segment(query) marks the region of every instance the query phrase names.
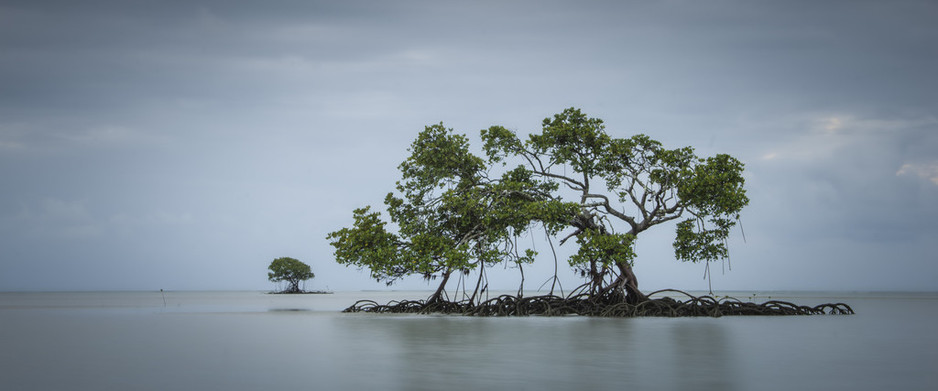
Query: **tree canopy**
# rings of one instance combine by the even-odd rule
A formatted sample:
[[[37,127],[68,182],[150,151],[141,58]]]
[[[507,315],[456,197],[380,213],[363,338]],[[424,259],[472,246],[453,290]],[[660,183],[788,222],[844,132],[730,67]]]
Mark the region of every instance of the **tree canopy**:
[[[535,260],[537,252],[517,246],[518,235],[541,226],[551,238],[563,234],[560,244],[574,237],[580,249],[567,262],[588,279],[582,288],[592,295],[633,302],[644,300],[632,268],[636,255],[633,247],[639,234],[653,226],[677,220],[674,245],[676,259],[694,262],[720,260],[727,256],[726,238],[748,200],[745,194],[742,163],[728,155],[699,158],[691,147],[668,149],[644,134],[620,139],[607,134],[602,120],[589,117],[572,107],[543,121],[541,133],[529,134],[525,140],[504,127],[494,126],[481,131],[485,159],[471,153],[467,138],[440,124],[426,126],[409,148],[410,156],[400,165],[401,179],[384,200],[389,220],[367,207],[354,210],[352,227],[340,229],[327,235],[339,263],[369,269],[373,278],[390,284],[406,275],[420,275],[428,279],[443,279],[430,301],[439,298],[453,272],[466,274],[481,268],[470,303],[483,286],[484,267],[506,262],[520,267]]]
[[[599,294],[613,293],[624,288],[632,300],[644,299],[632,269],[635,256],[633,248],[638,234],[656,225],[679,219],[674,246],[676,259],[694,262],[724,259],[728,254],[725,240],[748,201],[744,190],[743,164],[729,155],[722,154],[700,159],[691,147],[667,149],[659,142],[641,134],[626,138],[613,138],[607,134],[602,120],[588,117],[578,109],[570,108],[543,121],[541,134],[530,134],[524,142],[513,132],[497,125],[482,131],[484,147],[491,162],[519,159],[538,177],[548,179],[576,195],[579,208],[568,224],[575,230],[560,241],[575,237],[580,247],[578,253],[569,259],[570,264],[589,277],[591,292]]]
[[[303,281],[311,279],[315,277],[314,273],[311,270],[310,266],[296,259],[288,257],[282,257],[273,260],[269,266],[268,279],[272,282],[286,282],[288,286],[283,292],[288,293],[298,293],[302,292],[299,285]]]
[[[551,195],[557,185],[536,178],[533,173],[523,167],[508,170],[496,178],[491,178],[484,160],[470,153],[467,138],[437,124],[426,127],[408,149],[411,155],[399,167],[403,178],[395,185],[399,194],[388,193],[384,202],[391,222],[397,229],[389,230],[379,212],[372,212],[369,206],[353,211],[354,224],[349,228],[343,228],[328,235],[339,263],[368,268],[375,279],[389,284],[406,275],[420,275],[427,279],[443,279],[433,297],[438,299],[453,272],[466,274],[478,268],[505,262],[520,265],[534,261],[535,253],[530,250],[520,251],[513,239],[537,222],[555,233],[564,227],[572,206],[553,199]],[[475,291],[484,289],[481,273]]]

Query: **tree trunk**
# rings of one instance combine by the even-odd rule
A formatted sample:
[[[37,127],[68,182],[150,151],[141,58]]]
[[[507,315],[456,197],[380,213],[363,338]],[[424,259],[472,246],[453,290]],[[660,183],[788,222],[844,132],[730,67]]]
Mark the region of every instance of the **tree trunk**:
[[[603,276],[598,270],[597,265],[595,260],[590,260],[590,269],[589,274],[591,281],[590,294],[594,295],[599,293],[603,291]]]
[[[618,266],[622,275],[619,277],[624,279],[624,285],[626,293],[626,301],[631,304],[637,304],[647,300],[647,297],[639,290],[637,277],[635,275],[631,266],[627,263],[619,263]]]
[[[428,299],[427,304],[440,300],[441,297],[452,271],[448,270],[443,273],[442,280],[441,284],[439,285],[437,289],[432,296]]]

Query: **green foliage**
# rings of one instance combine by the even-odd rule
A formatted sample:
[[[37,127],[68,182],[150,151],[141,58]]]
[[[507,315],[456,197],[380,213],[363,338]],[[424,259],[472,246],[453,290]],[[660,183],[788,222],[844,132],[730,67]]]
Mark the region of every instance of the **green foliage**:
[[[396,235],[390,233],[385,229],[386,223],[382,221],[378,212],[371,212],[369,207],[353,210],[354,223],[352,228],[343,228],[329,234],[328,238],[335,249],[336,258],[340,263],[354,265],[360,267],[368,267],[371,271],[372,277],[379,280],[384,279],[393,279],[399,276],[392,265],[381,261],[387,259],[394,259],[398,257],[398,245],[399,241]]]
[[[674,243],[675,255],[679,260],[696,262],[702,260],[706,261],[724,259],[729,255],[725,242],[732,224],[732,220],[722,219],[712,219],[713,228],[704,227],[704,222],[697,219],[687,219],[677,223],[676,236]]]
[[[679,189],[679,197],[684,200],[689,207],[695,209],[698,214],[732,216],[737,214],[742,208],[748,204],[748,199],[745,195],[744,180],[742,176],[743,164],[729,155],[721,154],[701,160],[693,167],[693,171],[681,185]]]
[[[596,172],[604,159],[608,145],[611,139],[604,131],[603,121],[599,119],[589,118],[578,109],[569,108],[551,118],[545,118],[542,123],[543,127],[541,135],[530,135],[529,145],[536,154],[549,156],[553,164],[568,164],[574,171],[590,176]]]
[[[289,284],[288,292],[299,292],[299,282],[304,281],[316,277],[311,271],[310,266],[296,259],[287,257],[282,257],[273,260],[269,266],[268,279],[273,282],[287,281]]]
[[[579,245],[578,252],[569,258],[569,262],[571,266],[581,268],[591,264],[597,264],[603,267],[609,267],[617,263],[626,264],[631,264],[635,257],[634,248],[634,235],[628,234],[605,234],[590,230],[584,232],[576,238]]]
[[[483,265],[490,266],[501,262],[528,263],[533,261],[535,252],[518,250],[512,240],[535,224],[542,224],[551,232],[556,233],[565,226],[575,206],[554,200],[551,193],[557,189],[555,184],[537,179],[532,172],[521,166],[505,171],[499,177],[491,178],[484,160],[472,154],[466,137],[438,124],[426,127],[408,149],[411,154],[399,167],[402,177],[396,184],[397,193],[389,193],[384,199],[390,222],[397,226],[392,234],[380,214],[365,208],[355,210],[353,226],[329,233],[327,237],[335,250],[337,263],[370,269],[372,278],[389,284],[406,275],[420,275],[428,279],[443,277],[445,281],[453,271],[467,273]]]
[[[519,157],[537,177],[545,178],[557,184],[559,189],[568,189],[579,198],[580,218],[572,222],[581,246],[596,242],[598,235],[615,235],[616,228],[621,228],[633,238],[627,241],[612,237],[602,243],[631,243],[638,234],[654,226],[689,215],[695,223],[680,223],[674,245],[676,257],[684,261],[716,260],[726,256],[725,240],[741,209],[749,203],[744,190],[743,164],[728,154],[699,159],[690,147],[667,149],[659,142],[641,134],[626,138],[614,138],[607,134],[602,120],[588,117],[578,109],[570,108],[555,116],[543,120],[541,133],[531,135],[523,142],[511,131],[497,125],[481,132],[488,161],[506,164],[511,157]],[[633,260],[623,254],[601,261],[605,265]],[[585,257],[580,257],[570,263],[579,264]],[[585,253],[596,255],[594,249],[585,249]]]
[[[725,241],[742,208],[749,203],[744,190],[743,164],[729,155],[699,158],[691,147],[667,149],[661,143],[643,134],[618,139],[607,134],[602,120],[588,117],[578,109],[570,108],[542,121],[542,131],[523,140],[513,132],[498,125],[480,131],[486,160],[470,152],[468,139],[439,124],[427,126],[409,147],[410,156],[400,165],[401,179],[384,199],[389,221],[367,207],[354,210],[352,227],[340,229],[327,235],[339,263],[369,269],[373,278],[390,284],[403,276],[443,277],[442,287],[452,271],[466,272],[503,262],[532,263],[537,253],[516,247],[517,237],[536,225],[545,227],[551,236],[571,228],[575,231],[562,240],[575,236],[580,250],[568,260],[571,266],[592,272],[593,281],[603,281],[603,276],[618,275],[612,285],[638,290],[631,268],[636,256],[633,248],[638,234],[654,226],[680,218],[674,243],[676,257],[683,261],[710,261],[728,256]],[[575,202],[564,201],[563,196],[573,194]]]
[[[729,255],[725,243],[730,230],[738,219],[740,210],[749,203],[744,190],[743,164],[731,156],[721,154],[714,157],[699,160],[692,173],[681,185],[678,193],[681,199],[685,200],[689,213],[695,217],[678,223],[674,245],[676,257],[683,261],[709,261],[723,259]]]

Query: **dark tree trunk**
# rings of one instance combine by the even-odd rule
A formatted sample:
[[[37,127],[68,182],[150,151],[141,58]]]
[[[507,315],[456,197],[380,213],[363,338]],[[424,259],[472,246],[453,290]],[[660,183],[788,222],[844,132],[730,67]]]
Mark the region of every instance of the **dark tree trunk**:
[[[439,300],[441,299],[443,291],[451,274],[452,270],[448,270],[443,273],[441,282],[434,294],[429,298],[427,302],[428,304]]]
[[[480,261],[480,271],[478,280],[472,295],[469,300],[469,303],[475,303],[475,299],[476,295],[480,293],[479,291],[484,274],[484,266],[485,268],[484,262]],[[522,273],[522,288],[523,286],[523,271]],[[481,301],[481,294],[480,299]]]
[[[648,299],[638,288],[638,280],[633,271],[631,266],[627,264],[619,264],[620,270],[624,279],[624,284],[626,292],[626,301],[631,304],[637,304]]]
[[[595,295],[603,290],[603,275],[599,271],[595,260],[591,260],[590,264],[590,268],[589,275],[591,280],[591,284],[590,293]]]
[[[298,280],[290,280],[290,286],[288,290],[289,293],[300,293],[299,285],[300,281]]]

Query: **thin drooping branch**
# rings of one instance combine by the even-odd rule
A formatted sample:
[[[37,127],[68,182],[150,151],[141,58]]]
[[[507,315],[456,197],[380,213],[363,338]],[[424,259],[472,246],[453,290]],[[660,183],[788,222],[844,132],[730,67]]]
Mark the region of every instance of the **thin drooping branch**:
[[[560,283],[558,275],[558,259],[556,251],[552,241],[551,236],[547,230],[546,225],[544,228],[546,238],[550,247],[552,253],[554,264],[554,268],[552,280],[551,289],[549,294],[553,296],[554,290],[556,285]],[[562,285],[560,285],[561,295],[563,291]]]

